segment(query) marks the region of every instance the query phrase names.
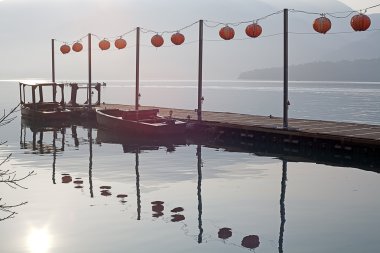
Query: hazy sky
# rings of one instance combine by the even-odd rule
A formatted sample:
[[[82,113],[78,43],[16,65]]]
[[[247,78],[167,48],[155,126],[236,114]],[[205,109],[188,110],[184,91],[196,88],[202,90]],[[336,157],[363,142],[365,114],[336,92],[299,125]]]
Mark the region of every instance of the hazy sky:
[[[380,3],[380,0],[338,0],[341,2],[347,5],[353,9],[357,10],[363,8],[375,5]],[[376,8],[376,10],[372,12],[380,12],[380,9],[378,8]],[[308,0],[304,0],[306,1]]]
[[[22,77],[33,78],[50,76],[51,55],[51,38],[56,39],[56,66],[58,79],[85,79],[87,75],[86,52],[62,55],[58,49],[65,42],[71,43],[90,32],[99,36],[93,39],[93,70],[95,78],[124,79],[134,79],[135,58],[134,54],[135,34],[131,33],[125,36],[128,44],[126,49],[118,51],[114,48],[102,53],[97,46],[98,40],[120,35],[138,26],[157,31],[173,30],[181,28],[200,19],[230,22],[251,20],[284,8],[292,8],[310,11],[324,12],[347,11],[346,5],[355,10],[359,10],[380,3],[380,0],[338,0],[334,0],[151,0],[0,0],[1,15],[0,36],[2,43],[0,50],[0,78],[17,78]],[[204,62],[204,79],[235,79],[241,72],[254,69],[281,66],[282,62],[282,39],[279,35],[282,31],[282,15],[276,15],[260,22],[264,28],[262,36],[257,39],[247,39],[244,32],[244,24],[236,28],[236,35],[233,41],[222,41],[218,35],[219,27],[205,27]],[[180,47],[171,47],[170,34],[164,34],[165,46],[157,49],[150,46],[150,39],[153,34],[146,32],[141,34],[141,78],[152,79],[195,79],[197,75],[197,41],[198,26],[195,25],[184,31],[187,43]],[[368,44],[377,42],[379,38],[366,38],[377,34],[373,32],[331,36],[303,35],[292,35],[290,47],[291,53],[290,64],[298,64],[315,61],[326,60],[335,61],[377,57],[378,46]],[[290,27],[293,32],[313,33],[311,22],[318,16],[313,15],[293,14],[290,19]],[[351,31],[348,19],[334,19],[332,32],[344,32]],[[373,18],[373,28],[378,28],[380,16]],[[380,12],[379,7],[370,12]],[[352,44],[360,40],[360,45]]]

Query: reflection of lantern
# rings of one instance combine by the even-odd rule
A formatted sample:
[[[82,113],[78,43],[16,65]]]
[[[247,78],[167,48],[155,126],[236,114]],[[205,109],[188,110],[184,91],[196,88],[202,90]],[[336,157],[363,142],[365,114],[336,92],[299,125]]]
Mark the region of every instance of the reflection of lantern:
[[[152,207],[152,211],[157,212],[162,212],[164,210],[164,206],[162,205],[153,205]]]
[[[60,51],[64,54],[65,54],[69,53],[71,49],[70,46],[69,46],[65,44],[66,45],[62,45],[60,48]]]
[[[173,44],[177,45],[181,45],[185,40],[185,39],[184,35],[178,32],[176,33],[171,36],[171,40]]]
[[[351,24],[352,28],[356,31],[363,31],[367,30],[370,26],[371,24],[371,20],[367,15],[363,14],[359,14],[354,16],[351,18]]]
[[[177,207],[173,209],[170,211],[176,213],[184,211],[184,208],[180,207]]]
[[[155,35],[151,38],[151,42],[153,46],[158,47],[162,46],[164,42],[164,41],[163,37],[157,34]]]
[[[62,177],[62,183],[70,183],[72,181],[72,177],[68,175],[66,175]]]
[[[124,39],[120,38],[118,39],[114,42],[115,47],[119,49],[122,49],[126,47],[127,45],[127,43]]]
[[[103,39],[103,40],[99,42],[99,48],[102,50],[106,50],[110,48],[110,42],[105,39]]]
[[[225,40],[229,40],[233,39],[235,34],[234,29],[228,26],[224,26],[226,27],[221,28],[219,32],[220,37],[224,39]]]
[[[73,44],[72,49],[72,50],[76,52],[80,52],[83,48],[83,45],[79,42],[77,42]]]
[[[232,236],[232,233],[231,228],[227,228],[225,227],[220,229],[219,228],[218,234],[218,238],[220,238],[224,240],[227,239]]]
[[[259,238],[257,235],[249,235],[244,237],[241,243],[242,246],[247,248],[252,249],[259,247],[260,243]]]
[[[262,27],[256,23],[255,23],[248,25],[245,30],[246,34],[250,37],[255,38],[261,35],[262,31]]]
[[[331,21],[327,18],[323,16],[314,20],[313,26],[314,30],[320,33],[322,33],[324,34],[331,29]]]
[[[170,217],[172,217],[171,221],[174,222],[178,222],[184,220],[185,220],[185,216],[183,215],[177,214],[175,214]]]

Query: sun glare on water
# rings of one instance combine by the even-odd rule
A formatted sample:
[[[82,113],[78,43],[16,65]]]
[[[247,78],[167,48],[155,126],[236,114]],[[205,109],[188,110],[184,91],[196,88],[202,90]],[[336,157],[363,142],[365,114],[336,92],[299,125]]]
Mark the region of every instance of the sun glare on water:
[[[30,253],[47,253],[51,245],[51,239],[48,231],[45,227],[41,229],[33,229],[31,230],[27,239],[27,246]]]

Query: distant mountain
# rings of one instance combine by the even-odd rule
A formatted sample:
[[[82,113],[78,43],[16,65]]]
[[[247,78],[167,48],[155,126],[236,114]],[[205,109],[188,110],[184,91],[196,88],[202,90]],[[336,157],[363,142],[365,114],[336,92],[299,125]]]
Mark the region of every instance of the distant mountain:
[[[298,81],[357,81],[380,82],[380,73],[379,69],[380,63],[380,58],[374,59],[363,59],[352,61],[347,60],[335,62],[323,61],[289,66],[289,80]],[[283,67],[277,67],[273,68],[258,69],[241,73],[238,79],[253,80],[283,80]]]

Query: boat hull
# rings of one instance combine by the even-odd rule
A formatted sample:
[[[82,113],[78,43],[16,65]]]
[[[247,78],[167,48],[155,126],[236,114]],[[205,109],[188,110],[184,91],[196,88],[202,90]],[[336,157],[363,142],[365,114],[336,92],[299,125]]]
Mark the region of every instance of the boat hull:
[[[114,109],[97,110],[96,117],[99,128],[109,130],[114,130],[119,133],[132,134],[137,134],[141,136],[168,135],[166,136],[182,134],[186,131],[186,123],[182,121],[177,120],[165,119],[158,116],[152,116],[156,111],[151,110],[139,111],[138,114],[138,118],[129,119],[125,117],[125,114],[133,114],[133,111],[125,111]]]
[[[42,108],[34,109],[28,106],[22,105],[21,108],[21,113],[22,117],[26,118],[32,121],[46,122],[57,121],[65,121],[70,120],[71,116],[71,114],[69,110],[64,109],[60,110],[56,109],[50,109]]]

